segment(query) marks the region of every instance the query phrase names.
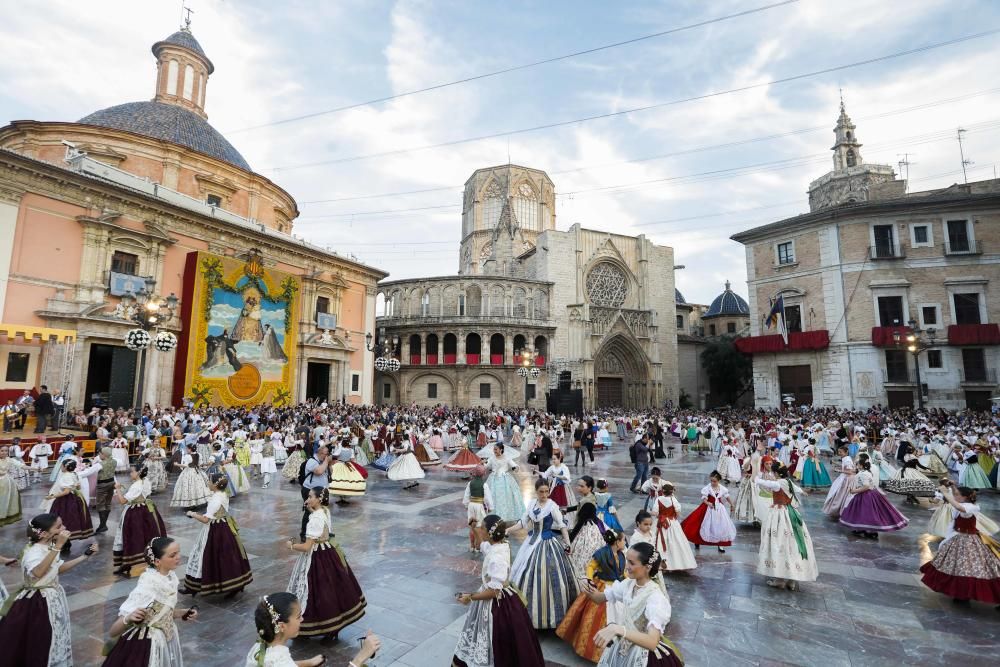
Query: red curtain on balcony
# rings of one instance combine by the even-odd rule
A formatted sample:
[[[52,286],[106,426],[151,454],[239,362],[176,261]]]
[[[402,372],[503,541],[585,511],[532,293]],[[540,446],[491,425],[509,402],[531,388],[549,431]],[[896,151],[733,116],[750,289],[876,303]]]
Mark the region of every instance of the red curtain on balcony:
[[[419,355],[410,355],[410,364],[413,365],[420,365],[421,361],[421,355],[417,354]]]
[[[789,333],[787,347],[782,339],[781,335],[772,335],[737,338],[734,343],[737,349],[744,354],[783,352],[826,349],[829,345],[829,332],[825,330],[797,332]]]
[[[452,365],[456,364],[457,358],[457,354],[444,354],[444,363],[447,365]]]
[[[882,327],[873,327],[871,335],[872,339],[872,344],[877,347],[896,347],[896,343],[893,335],[898,332],[901,338],[901,344],[905,342],[905,337],[910,334],[912,330],[907,326],[886,326]]]
[[[1000,325],[994,324],[978,324],[952,325],[948,326],[948,344],[953,345],[995,345],[1000,344]]]
[[[427,365],[438,365],[438,355],[434,354],[428,354],[426,358]]]
[[[467,365],[476,365],[480,364],[480,354],[466,354]]]
[[[503,365],[503,354],[490,354],[490,365]]]
[[[535,362],[536,366],[540,367],[544,367],[545,363],[545,358],[546,357],[538,355],[540,356],[536,356]]]

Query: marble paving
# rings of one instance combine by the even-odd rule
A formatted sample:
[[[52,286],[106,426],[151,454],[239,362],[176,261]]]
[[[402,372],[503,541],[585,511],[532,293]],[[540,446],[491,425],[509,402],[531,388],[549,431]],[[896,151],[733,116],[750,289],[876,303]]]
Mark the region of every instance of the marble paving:
[[[699,567],[693,574],[668,577],[674,616],[668,631],[691,667],[806,665],[857,667],[869,665],[996,665],[1000,643],[1000,614],[988,605],[959,606],[920,585],[916,569],[932,555],[938,541],[923,532],[930,513],[889,496],[912,522],[904,531],[882,536],[878,542],[858,539],[820,513],[825,491],[807,497],[804,512],[820,563],[821,577],[796,593],[769,589],[755,571],[759,531],[741,526],[737,542],[723,554],[707,548],[698,553]],[[342,632],[336,644],[306,639],[291,644],[296,659],[324,653],[331,665],[346,665],[366,630],[374,630],[384,641],[371,666],[438,667],[448,666],[466,612],[453,594],[477,588],[479,559],[468,553],[462,493],[465,483],[461,475],[435,467],[418,487],[405,491],[372,468],[366,497],[332,509],[337,536],[367,596],[366,617]],[[231,502],[255,573],[250,589],[232,600],[198,597],[199,621],[179,624],[186,665],[241,666],[255,638],[252,612],[260,595],[285,589],[295,557],[282,544],[298,532],[301,500],[296,486],[283,481],[263,490],[257,480],[252,491]],[[111,574],[112,532],[98,538],[103,553],[62,577],[72,612],[74,654],[77,665],[98,665],[105,634],[134,583]],[[608,452],[598,452],[596,464],[570,470],[607,478],[627,528],[643,500],[627,491],[633,473],[623,443]],[[715,458],[686,455],[659,462],[666,478],[676,484],[685,515],[695,505]],[[188,551],[201,525],[168,506],[168,494],[154,496],[170,531]],[[545,657],[552,666],[586,665],[551,631],[539,633]],[[0,555],[15,555],[24,544],[23,523],[0,530]],[[989,491],[980,498],[985,511],[1000,520],[1000,496]],[[24,508],[37,508],[49,484],[25,492]],[[4,568],[0,575],[9,590],[20,582],[17,568]],[[531,493],[531,477],[519,475],[526,497]]]

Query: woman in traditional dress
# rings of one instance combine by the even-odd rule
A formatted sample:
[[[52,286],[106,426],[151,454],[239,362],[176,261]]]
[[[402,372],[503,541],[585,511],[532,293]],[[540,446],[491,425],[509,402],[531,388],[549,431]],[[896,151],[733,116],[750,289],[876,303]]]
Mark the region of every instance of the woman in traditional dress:
[[[91,544],[75,559],[64,561],[59,557],[70,543],[71,535],[57,514],[47,513],[34,517],[28,524],[28,543],[20,558],[24,584],[4,602],[0,622],[0,644],[3,664],[21,667],[69,667],[73,666],[72,649],[72,637],[67,598],[59,580],[59,575],[82,563],[100,550],[97,544]]]
[[[331,496],[337,497],[337,504],[348,504],[347,497],[359,497],[365,495],[367,484],[366,478],[357,467],[353,465],[354,450],[349,446],[349,440],[345,439],[343,443],[335,442],[329,454],[336,462],[330,469],[330,482],[328,486]]]
[[[591,476],[584,475],[577,479],[576,489],[579,499],[578,504],[565,509],[567,514],[571,512],[575,513],[574,527],[570,530],[571,548],[570,560],[577,578],[584,578],[586,574],[586,568],[593,554],[603,543],[603,536],[606,528],[600,521],[597,515],[597,502],[594,493],[595,482]]]
[[[511,579],[515,587],[524,594],[533,626],[537,629],[555,629],[580,591],[567,552],[570,548],[570,538],[558,505],[549,498],[549,482],[543,478],[535,482],[536,498],[529,503],[525,514],[519,522],[508,527],[507,532],[519,528],[529,529],[529,536],[519,550],[512,566]],[[563,544],[556,540],[557,532],[563,537]]]
[[[684,663],[680,651],[663,635],[671,617],[670,601],[659,580],[660,556],[652,545],[642,543],[632,546],[626,553],[626,570],[628,578],[618,581],[601,591],[596,590],[588,581],[583,584],[589,598],[596,603],[610,602],[620,604],[622,608],[620,622],[609,624],[596,633],[592,642],[604,648],[598,667],[682,667]]]
[[[22,508],[20,494],[16,481],[19,471],[26,471],[26,466],[19,460],[9,457],[9,446],[0,444],[0,526],[6,526],[20,521]]]
[[[798,590],[798,581],[815,581],[818,577],[818,569],[810,534],[796,506],[798,502],[795,486],[789,478],[788,469],[777,461],[772,464],[772,472],[779,478],[774,481],[756,477],[755,483],[758,487],[768,489],[772,494],[772,504],[761,526],[761,537],[756,572],[767,577],[767,584],[772,587]]]
[[[426,474],[420,465],[415,456],[412,444],[407,438],[391,450],[396,458],[386,471],[388,480],[410,482],[401,487],[405,490],[415,487],[419,484],[419,479],[423,479]]]
[[[657,500],[656,530],[653,544],[659,552],[663,566],[664,571],[685,571],[697,568],[697,562],[679,518],[681,514],[681,505],[675,497],[673,485],[667,483],[664,488],[664,492]]]
[[[118,617],[109,630],[109,634],[114,643],[103,662],[104,667],[183,667],[183,660],[176,620],[194,621],[198,614],[197,607],[177,608],[178,580],[175,570],[180,564],[180,546],[173,538],[164,536],[153,539],[145,549],[147,562],[150,567],[143,572],[136,585],[120,608]]]
[[[112,455],[116,462],[116,472],[126,472],[129,468],[129,442],[123,437],[119,435],[111,441],[110,445],[112,448]]]
[[[972,489],[977,489],[992,488],[992,484],[979,462],[979,451],[974,448],[970,448],[963,454],[965,465],[959,478],[959,484],[960,484]]]
[[[728,440],[724,438],[722,448],[716,469],[722,474],[722,479],[728,483],[737,483],[741,478],[741,470],[735,449],[732,445],[728,444]]]
[[[251,569],[236,521],[229,512],[229,496],[224,492],[229,479],[223,475],[217,474],[211,479],[214,490],[203,515],[193,511],[186,512],[187,516],[204,525],[195,542],[188,560],[182,594],[216,594],[227,593],[226,598],[234,597],[252,581]]]
[[[300,444],[296,443],[291,454],[288,455],[282,470],[282,477],[287,481],[291,483],[297,483],[298,474],[302,464],[306,461],[306,456]]]
[[[808,489],[822,489],[830,487],[832,484],[829,474],[824,464],[820,459],[818,450],[814,439],[810,438],[806,446],[803,451],[804,456],[800,460],[799,464],[801,468],[801,480],[803,488]]]
[[[445,470],[468,473],[477,466],[481,465],[482,461],[475,454],[470,448],[468,442],[470,438],[466,437],[459,440],[460,448],[444,466]],[[468,435],[467,429],[465,432]]]
[[[299,554],[292,572],[288,588],[301,601],[303,616],[300,633],[305,636],[323,635],[334,640],[341,629],[361,618],[365,614],[366,601],[359,585],[340,547],[333,539],[332,528],[329,510],[329,492],[324,488],[315,487],[310,490],[305,502],[310,513],[306,528],[306,538],[301,544],[293,544],[290,540],[285,543],[290,550]]]
[[[608,483],[606,479],[598,479],[597,484],[596,491],[594,495],[597,502],[597,508],[598,518],[605,527],[624,533],[624,529],[617,517],[617,509],[610,493]]]
[[[151,485],[148,479],[148,470],[141,462],[130,465],[130,484],[123,494],[121,484],[115,482],[115,498],[123,507],[119,522],[119,527],[114,539],[113,552],[113,562],[116,574],[128,577],[131,568],[145,561],[145,549],[152,539],[167,535],[164,522],[155,505],[149,498],[151,491]]]
[[[562,509],[576,504],[576,499],[570,484],[572,478],[569,469],[563,462],[563,456],[561,452],[555,451],[552,456],[551,465],[541,473],[542,478],[548,480],[551,490],[551,499]]]
[[[199,468],[199,453],[184,453],[181,462],[183,469],[175,483],[174,491],[170,506],[176,508],[193,508],[207,503],[211,493],[206,473]]]
[[[276,466],[285,464],[288,457],[288,450],[285,445],[283,437],[280,431],[275,431],[270,435],[270,440],[272,447],[274,462]]]
[[[452,667],[543,667],[545,663],[531,619],[516,587],[511,585],[510,547],[505,538],[505,524],[498,515],[488,515],[484,521],[487,538],[480,547],[483,557],[481,571],[482,585],[476,593],[459,593],[456,597],[458,601],[470,607],[452,659]]]
[[[58,455],[51,472],[49,481],[54,483],[61,471],[63,462],[69,459],[76,459],[79,464],[79,459],[77,455],[77,444],[72,440],[72,436],[68,436],[70,439],[60,445],[57,449]]]
[[[848,450],[846,446],[842,446],[837,450],[841,457],[840,468],[840,474],[833,482],[828,492],[822,508],[823,513],[832,519],[837,519],[851,497],[851,491],[854,485],[854,480],[857,470],[856,465],[851,457],[847,455]]]
[[[431,448],[427,442],[427,437],[424,435],[420,435],[413,444],[414,449],[414,453],[421,466],[425,468],[440,465],[442,462],[437,453]]]
[[[919,469],[927,469],[919,463],[919,459],[913,451],[912,445],[904,441],[900,446],[907,448],[902,460],[902,467],[898,470],[898,475],[884,483],[883,487],[888,492],[907,496],[907,503],[917,504],[917,497],[933,497],[937,490],[937,482],[926,477]]]
[[[16,466],[8,468],[8,472],[11,476],[18,490],[23,491],[27,489],[30,484],[31,476],[30,467],[24,463],[24,458],[27,452],[21,445],[21,439],[15,436],[9,446],[9,455],[12,460],[21,464],[20,468]]]
[[[146,452],[145,465],[148,471],[147,479],[149,480],[151,493],[156,493],[165,490],[167,485],[167,474],[165,465],[166,457],[166,453],[160,445],[159,440],[150,441],[149,447]]]
[[[359,439],[358,448],[358,455],[356,459],[361,465],[366,466],[370,465],[376,458],[372,443],[372,431],[368,429],[364,429],[363,436]]]
[[[307,660],[296,661],[291,656],[287,642],[294,639],[299,635],[302,618],[301,606],[296,596],[288,592],[271,593],[262,597],[254,612],[254,621],[259,639],[247,655],[245,667],[317,667],[326,661],[324,655],[317,655]]]
[[[760,519],[757,513],[757,506],[755,499],[757,492],[756,488],[753,484],[753,477],[759,473],[760,458],[759,452],[755,451],[745,458],[742,467],[742,478],[733,508],[733,520],[743,523],[759,524]]]
[[[702,502],[690,515],[681,522],[681,527],[688,540],[694,544],[696,551],[702,545],[717,546],[719,553],[725,553],[724,547],[731,545],[736,536],[736,529],[729,515],[727,505],[732,509],[732,503],[728,489],[721,485],[721,474],[714,470],[710,475],[710,483],[701,489]]]
[[[953,519],[952,534],[943,541],[933,559],[921,566],[922,582],[932,590],[951,596],[956,601],[975,600],[992,604],[1000,604],[1000,544],[978,529],[977,520],[981,510],[976,503],[976,490],[962,486],[953,491],[950,487],[943,490],[942,494],[945,501],[952,509]]]
[[[43,510],[57,515],[61,518],[64,528],[69,531],[71,540],[76,540],[92,536],[94,532],[87,499],[81,491],[81,481],[76,471],[78,462],[74,459],[65,459],[62,467],[62,471],[53,487],[43,502]],[[68,554],[69,548],[68,542],[64,548]]]
[[[620,615],[613,604],[593,602],[586,593],[581,591],[557,629],[556,634],[570,644],[579,656],[592,662],[598,661],[605,647],[594,644],[593,638],[597,631],[609,623],[614,623]],[[603,536],[605,545],[594,552],[587,566],[586,576],[581,578],[591,583],[595,590],[602,591],[607,587],[625,578],[625,535],[620,531],[608,529]]]
[[[249,479],[244,469],[244,464],[239,462],[240,455],[239,445],[234,449],[230,449],[227,455],[223,466],[229,478],[230,482],[233,486],[232,491],[233,496],[250,491],[251,487]],[[249,459],[249,448],[243,443],[247,460]]]
[[[644,494],[646,496],[643,509],[647,511],[656,511],[656,499],[663,493],[663,487],[668,483],[660,477],[662,474],[660,468],[654,466],[650,472],[650,478],[643,483],[640,488],[638,493]]]
[[[524,514],[525,508],[520,488],[512,472],[519,467],[505,455],[503,444],[496,443],[493,448],[492,456],[487,460],[485,468],[490,472],[486,482],[490,489],[494,504],[492,511],[501,517],[504,521],[511,522],[517,521]]]
[[[853,529],[853,535],[874,539],[878,539],[878,532],[896,531],[906,527],[909,521],[890,503],[878,488],[878,484],[871,471],[871,464],[866,458],[859,461],[859,471],[855,478],[854,485],[850,492],[853,495],[840,514],[839,522]]]

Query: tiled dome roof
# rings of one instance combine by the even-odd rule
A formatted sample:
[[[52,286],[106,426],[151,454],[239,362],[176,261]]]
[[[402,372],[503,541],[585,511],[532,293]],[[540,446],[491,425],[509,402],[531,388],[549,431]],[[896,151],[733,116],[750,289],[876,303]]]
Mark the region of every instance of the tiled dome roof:
[[[214,70],[214,66],[211,62],[199,43],[189,31],[185,29],[181,29],[162,40],[156,43],[152,47],[152,53],[158,57],[161,45],[174,45],[182,47],[194,52],[203,58],[208,64],[208,73],[211,74]]]
[[[239,152],[216,130],[204,119],[195,113],[180,106],[152,101],[121,104],[95,112],[79,120],[80,124],[92,125],[128,131],[178,144],[227,162],[247,171],[252,171],[250,166]]]
[[[744,316],[749,317],[749,307],[745,300],[730,289],[730,284],[727,280],[725,284],[725,291],[715,298],[707,311],[701,318],[724,316]]]
[[[682,294],[679,290],[675,288],[675,302],[678,304],[686,304],[687,302]]]

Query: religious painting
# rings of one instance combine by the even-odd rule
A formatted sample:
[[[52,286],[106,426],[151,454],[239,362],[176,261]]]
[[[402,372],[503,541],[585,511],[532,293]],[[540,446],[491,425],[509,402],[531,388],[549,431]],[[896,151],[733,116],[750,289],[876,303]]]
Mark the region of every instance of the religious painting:
[[[202,252],[189,253],[185,278],[185,297],[182,303],[182,317],[187,332],[185,349],[179,351],[184,360],[184,397],[197,404],[232,405],[267,402],[281,405],[290,402],[295,370],[294,357],[300,286],[298,278],[289,274],[265,268],[260,253],[252,252],[241,259],[218,256]]]

